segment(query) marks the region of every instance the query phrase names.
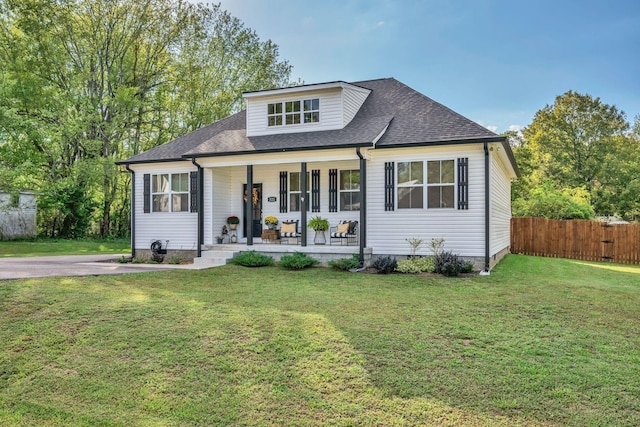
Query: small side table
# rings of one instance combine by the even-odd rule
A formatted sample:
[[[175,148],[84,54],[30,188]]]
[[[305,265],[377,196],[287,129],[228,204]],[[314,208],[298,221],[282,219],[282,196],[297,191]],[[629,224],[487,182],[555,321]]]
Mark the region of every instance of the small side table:
[[[280,243],[280,237],[281,239],[280,230],[274,229],[264,229],[262,235],[261,234],[261,239],[269,243]]]

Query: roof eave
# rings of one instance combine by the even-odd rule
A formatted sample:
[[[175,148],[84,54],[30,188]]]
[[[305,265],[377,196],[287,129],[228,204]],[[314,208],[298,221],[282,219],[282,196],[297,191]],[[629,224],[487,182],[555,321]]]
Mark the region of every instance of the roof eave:
[[[205,153],[196,153],[183,155],[183,159],[192,159],[210,157],[223,157],[239,155],[264,154],[265,153],[282,153],[289,152],[310,151],[314,151],[332,149],[341,149],[373,146],[372,142],[364,142],[362,143],[345,144],[335,145],[328,145],[312,147],[277,148],[261,150],[250,150],[230,152],[212,153],[213,152]]]

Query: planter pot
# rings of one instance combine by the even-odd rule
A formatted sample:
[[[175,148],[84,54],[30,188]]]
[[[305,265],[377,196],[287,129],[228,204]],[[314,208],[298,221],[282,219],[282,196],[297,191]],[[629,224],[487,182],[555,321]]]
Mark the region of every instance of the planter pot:
[[[218,238],[217,241],[218,244],[222,244],[224,240],[224,238]]]
[[[276,225],[274,224],[267,224],[268,229],[271,230],[275,229]]]
[[[323,231],[317,231],[315,232],[314,243],[316,245],[325,245],[326,243],[326,239],[325,232]]]
[[[229,229],[232,230],[236,230],[238,225],[239,224],[227,224],[229,225]]]

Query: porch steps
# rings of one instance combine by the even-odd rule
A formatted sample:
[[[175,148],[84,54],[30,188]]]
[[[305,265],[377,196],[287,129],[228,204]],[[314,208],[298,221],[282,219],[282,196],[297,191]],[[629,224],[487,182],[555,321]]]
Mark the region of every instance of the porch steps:
[[[240,253],[236,251],[218,250],[206,250],[201,252],[201,257],[194,258],[194,264],[201,266],[205,266],[212,267],[224,265],[228,263],[232,258]]]

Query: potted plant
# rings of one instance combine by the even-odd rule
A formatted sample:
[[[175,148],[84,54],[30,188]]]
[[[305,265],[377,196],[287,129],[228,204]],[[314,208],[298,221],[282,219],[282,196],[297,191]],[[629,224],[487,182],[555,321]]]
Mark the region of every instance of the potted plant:
[[[236,216],[229,216],[227,219],[227,224],[228,224],[230,229],[232,230],[236,230],[237,226],[238,225],[240,221],[238,217]]]
[[[224,236],[216,236],[217,244],[223,244],[224,238]]]
[[[314,244],[321,245],[326,243],[325,231],[329,229],[329,221],[319,216],[314,216],[316,217],[311,218],[308,223],[308,227],[315,231]]]
[[[277,217],[273,216],[267,216],[265,219],[265,223],[269,229],[273,229],[277,226],[279,221],[278,221]]]

